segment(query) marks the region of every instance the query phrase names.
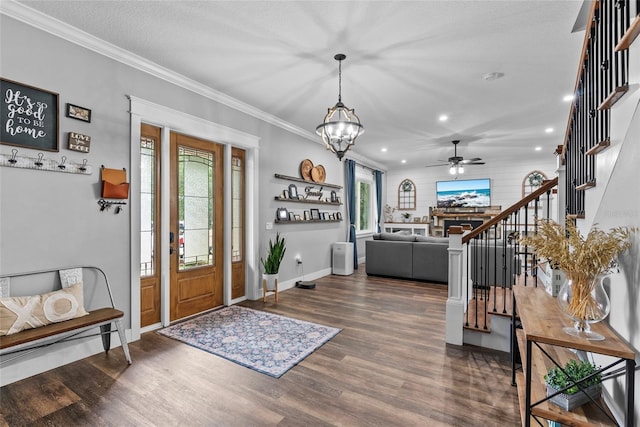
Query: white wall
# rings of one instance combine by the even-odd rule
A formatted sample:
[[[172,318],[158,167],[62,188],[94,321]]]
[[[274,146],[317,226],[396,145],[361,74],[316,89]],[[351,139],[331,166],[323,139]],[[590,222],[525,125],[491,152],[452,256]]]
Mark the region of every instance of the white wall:
[[[503,210],[522,198],[522,181],[531,171],[536,170],[542,171],[550,179],[555,178],[556,160],[553,154],[547,153],[546,157],[539,160],[524,159],[519,162],[512,162],[508,164],[493,162],[487,159],[487,165],[471,166],[465,168],[465,173],[459,179],[491,178],[491,205],[501,205]],[[436,207],[436,181],[442,181],[455,179],[449,174],[447,166],[436,167],[394,168],[387,173],[387,192],[386,203],[396,209],[398,205],[398,186],[405,179],[411,179],[416,184],[416,211],[408,211],[415,217],[428,216],[430,207]],[[401,221],[400,211],[396,210],[394,214],[394,220]]]
[[[596,156],[596,187],[587,190],[585,200],[585,219],[577,222],[583,236],[594,225],[604,230],[620,226],[637,227],[639,230],[634,236],[632,248],[620,257],[620,272],[610,275],[605,282],[606,288],[611,300],[611,312],[606,321],[636,350],[636,363],[640,363],[640,262],[640,192],[637,188],[640,184],[640,175],[638,167],[640,163],[640,44],[637,39],[630,50],[630,90],[611,110],[611,147]],[[614,383],[606,383],[607,391],[615,398],[617,414],[622,414],[624,383],[623,378]],[[640,426],[640,372],[636,368],[635,383],[635,400],[636,426]],[[595,358],[600,363],[604,363],[603,358]]]

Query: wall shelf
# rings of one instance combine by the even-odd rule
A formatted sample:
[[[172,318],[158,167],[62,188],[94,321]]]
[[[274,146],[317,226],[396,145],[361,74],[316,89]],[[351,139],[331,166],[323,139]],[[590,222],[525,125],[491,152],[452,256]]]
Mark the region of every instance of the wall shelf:
[[[296,224],[315,223],[337,223],[343,221],[341,220],[275,220],[275,223],[280,224]]]
[[[287,180],[292,181],[303,183],[310,185],[326,187],[331,188],[342,189],[343,187],[339,185],[326,183],[324,182],[320,183],[312,181],[309,181],[301,178],[289,176],[284,175],[275,173],[274,176],[279,179]]]
[[[343,205],[341,204],[343,203],[318,200],[308,199],[295,199],[283,198],[275,195],[274,199],[278,201],[284,202],[301,203],[312,204],[329,205],[338,206]]]

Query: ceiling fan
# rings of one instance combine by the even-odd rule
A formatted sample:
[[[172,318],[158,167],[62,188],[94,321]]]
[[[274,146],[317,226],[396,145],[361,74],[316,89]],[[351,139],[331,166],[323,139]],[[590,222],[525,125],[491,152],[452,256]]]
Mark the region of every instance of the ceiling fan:
[[[448,165],[450,167],[449,171],[452,175],[464,173],[464,165],[481,165],[485,164],[481,158],[473,158],[465,160],[462,156],[457,156],[457,145],[461,142],[458,140],[453,140],[452,142],[454,145],[454,157],[449,157],[446,163],[441,163],[429,165],[425,166],[427,167],[444,166]],[[441,162],[445,162],[444,160],[440,160]]]

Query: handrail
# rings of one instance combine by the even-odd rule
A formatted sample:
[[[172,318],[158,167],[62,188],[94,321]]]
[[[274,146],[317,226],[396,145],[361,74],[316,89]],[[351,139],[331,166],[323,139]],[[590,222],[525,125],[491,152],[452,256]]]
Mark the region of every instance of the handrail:
[[[473,230],[462,238],[463,244],[468,242],[474,238],[506,218],[510,215],[549,191],[558,184],[558,177],[552,178],[554,179],[544,181],[540,188],[526,196],[491,219],[480,226]]]

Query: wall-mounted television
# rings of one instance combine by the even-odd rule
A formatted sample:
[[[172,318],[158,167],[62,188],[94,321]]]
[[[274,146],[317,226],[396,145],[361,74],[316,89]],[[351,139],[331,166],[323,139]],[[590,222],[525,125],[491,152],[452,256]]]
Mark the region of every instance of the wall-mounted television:
[[[490,178],[484,179],[457,180],[443,181],[436,181],[436,195],[438,208],[465,207],[488,207],[491,205],[490,200]]]

